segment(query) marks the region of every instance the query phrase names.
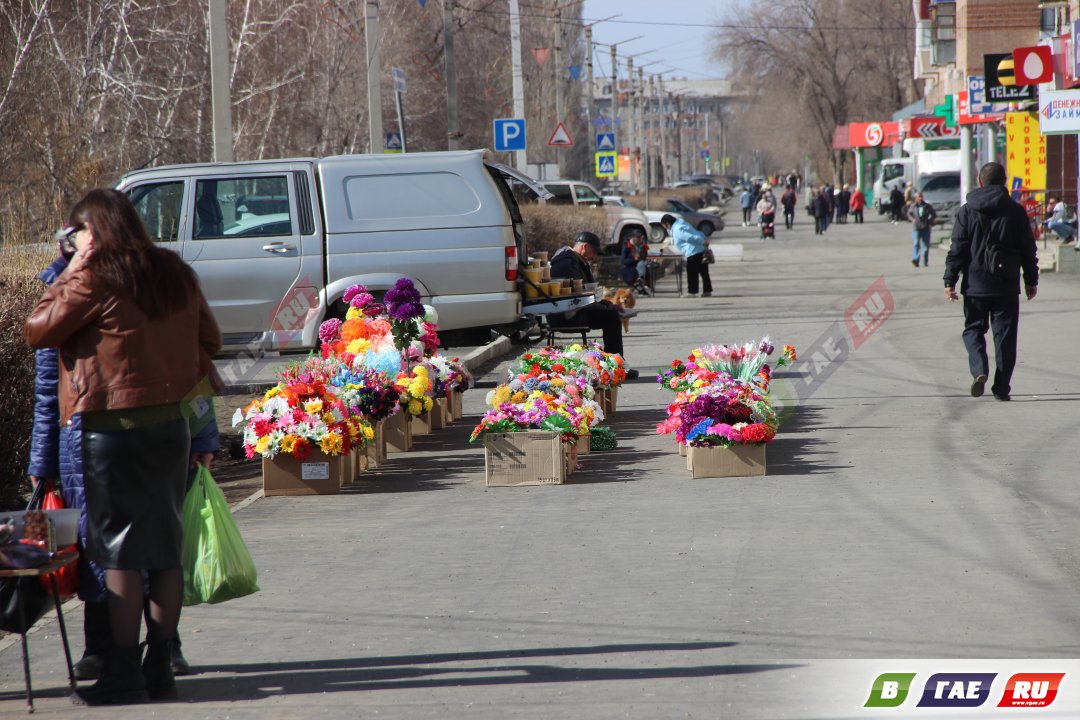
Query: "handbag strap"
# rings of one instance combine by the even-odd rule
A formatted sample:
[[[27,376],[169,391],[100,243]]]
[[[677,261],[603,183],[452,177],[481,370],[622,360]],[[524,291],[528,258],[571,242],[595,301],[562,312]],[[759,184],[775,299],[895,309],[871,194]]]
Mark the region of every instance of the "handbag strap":
[[[41,509],[46,491],[47,480],[40,479],[34,489],[26,508],[27,511]]]

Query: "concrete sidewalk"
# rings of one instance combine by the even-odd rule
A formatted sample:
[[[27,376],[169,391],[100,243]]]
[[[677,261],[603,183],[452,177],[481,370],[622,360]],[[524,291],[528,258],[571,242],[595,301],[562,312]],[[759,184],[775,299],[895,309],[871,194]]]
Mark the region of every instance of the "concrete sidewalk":
[[[932,250],[930,269],[912,269],[910,228],[880,222],[832,227],[819,239],[801,216],[797,228],[761,243],[754,228],[728,227],[723,240],[744,243],[744,262],[713,265],[714,298],[679,299],[667,292],[640,300],[626,340],[628,359],[643,375],[622,389],[614,421],[620,449],[588,456],[569,485],[527,488],[485,488],[482,450],[466,441],[489,388],[503,377],[502,365],[465,396],[466,420],[417,441],[416,452],[394,456],[383,472],[340,496],[257,499],[235,514],[259,568],[260,593],[220,605],[185,608],[181,624],[184,649],[198,674],[179,679],[179,702],[94,710],[71,707],[55,623],[45,623],[29,638],[40,715],[61,718],[491,718],[858,718],[869,687],[861,676],[831,689],[847,714],[806,704],[799,691],[822,658],[1075,658],[1080,614],[1071,599],[1078,592],[1074,441],[1080,428],[1080,372],[1070,360],[1079,354],[1080,289],[1076,276],[1044,275],[1037,300],[1022,303],[1020,359],[1011,404],[969,397],[960,308],[942,301],[942,249]],[[798,347],[801,362],[776,374],[774,392],[794,409],[769,451],[767,477],[691,480],[670,439],[654,433],[670,395],[656,387],[650,371],[708,342],[741,342],[765,336]],[[855,347],[852,306],[879,278],[894,304],[890,317]],[[0,651],[0,717],[16,717],[24,711],[19,645],[8,641]],[[81,652],[80,612],[68,611],[75,653]],[[846,347],[824,343],[838,327]]]

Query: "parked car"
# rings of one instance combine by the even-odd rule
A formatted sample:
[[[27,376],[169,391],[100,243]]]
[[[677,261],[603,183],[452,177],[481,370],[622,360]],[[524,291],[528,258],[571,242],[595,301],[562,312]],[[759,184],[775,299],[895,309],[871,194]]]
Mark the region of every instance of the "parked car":
[[[708,237],[712,235],[715,231],[724,229],[723,210],[719,213],[708,213],[692,208],[685,203],[676,199],[670,198],[665,201],[666,205],[665,209],[657,211],[645,211],[645,216],[649,223],[650,229],[649,237],[653,242],[658,243],[663,241],[667,234],[660,221],[665,214],[673,214],[681,217]]]
[[[628,201],[625,197],[617,195],[603,195],[602,198],[604,205],[613,205],[630,208],[636,207]]]
[[[439,313],[439,335],[447,347],[488,341],[492,330],[508,334],[525,329],[532,321],[522,315],[522,299],[516,284],[518,261],[527,251],[523,221],[509,183],[526,186],[544,200],[551,195],[528,177],[497,163],[487,151],[363,155],[166,166],[127,173],[117,187],[130,196],[154,241],[178,253],[194,269],[224,337],[226,348],[270,351],[318,347],[318,326],[329,317],[343,317],[347,308],[341,298],[349,285],[364,284],[377,296],[403,277],[413,280],[423,299]]]

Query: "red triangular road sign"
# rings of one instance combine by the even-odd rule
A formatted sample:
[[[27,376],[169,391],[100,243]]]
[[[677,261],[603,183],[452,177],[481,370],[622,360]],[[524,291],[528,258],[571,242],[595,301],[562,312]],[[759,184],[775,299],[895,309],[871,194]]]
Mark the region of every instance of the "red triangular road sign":
[[[563,123],[559,122],[548,142],[548,146],[573,146],[574,143],[565,127]]]
[[[538,63],[538,64],[542,70],[545,63],[549,53],[549,48],[533,48],[534,57]]]

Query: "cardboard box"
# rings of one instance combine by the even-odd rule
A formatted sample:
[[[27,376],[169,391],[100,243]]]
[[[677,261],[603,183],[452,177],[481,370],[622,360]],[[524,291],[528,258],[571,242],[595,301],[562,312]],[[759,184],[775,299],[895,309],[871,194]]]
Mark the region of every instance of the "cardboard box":
[[[510,433],[488,433],[484,435],[485,461],[485,477],[487,486],[512,486],[561,484],[565,481],[567,456],[559,435],[551,431],[530,430]]]
[[[678,454],[685,457],[688,453],[686,444],[681,443],[677,443]]]
[[[438,398],[433,401],[433,406],[431,410],[428,414],[430,418],[432,431],[444,428],[447,424],[446,419],[446,403],[445,398]]]
[[[449,396],[449,403],[453,420],[457,420],[463,418],[462,405],[462,393],[451,390]]]
[[[272,459],[263,458],[263,490],[265,496],[288,496],[338,494],[346,472],[347,456],[327,456],[320,451],[314,451],[307,460],[301,461],[290,455],[279,455]]]
[[[441,412],[441,419],[442,427],[448,427],[452,424],[454,419],[453,417],[450,400],[447,396],[436,400],[436,406]]]
[[[688,456],[694,478],[730,477],[761,476],[766,475],[766,443],[744,445],[740,444],[726,448],[722,447],[689,447]]]
[[[379,421],[375,426],[375,437],[367,442],[364,449],[364,455],[366,459],[365,465],[367,470],[379,467],[386,463],[387,447],[386,433],[384,427],[384,421]]]
[[[427,435],[431,433],[434,428],[433,419],[433,411],[426,411],[420,415],[412,417],[411,424],[411,432],[413,437]]]
[[[609,408],[608,414],[614,414],[617,408],[618,392],[619,392],[618,387],[614,387],[609,390],[608,395]]]
[[[400,410],[398,413],[383,421],[386,446],[387,453],[411,451],[412,446],[412,424],[409,418],[412,417],[404,410]]]
[[[591,444],[590,435],[585,435],[583,436],[579,436],[577,444],[577,453],[579,456],[591,454]]]

